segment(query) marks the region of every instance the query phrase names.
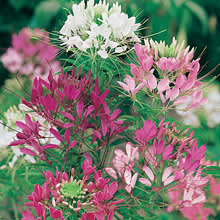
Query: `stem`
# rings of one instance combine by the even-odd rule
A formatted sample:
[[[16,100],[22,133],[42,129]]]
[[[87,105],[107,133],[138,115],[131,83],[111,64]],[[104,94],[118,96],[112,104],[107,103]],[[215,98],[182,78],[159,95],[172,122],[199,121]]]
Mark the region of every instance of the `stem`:
[[[15,199],[12,199],[12,203],[14,214],[15,219],[19,219],[18,216],[17,205],[16,207]]]

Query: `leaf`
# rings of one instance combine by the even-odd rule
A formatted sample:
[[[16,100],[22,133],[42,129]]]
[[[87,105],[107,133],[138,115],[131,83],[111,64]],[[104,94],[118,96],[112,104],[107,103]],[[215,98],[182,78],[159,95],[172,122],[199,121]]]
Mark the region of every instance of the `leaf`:
[[[186,5],[188,9],[190,9],[195,16],[197,16],[197,17],[200,21],[202,25],[202,30],[203,34],[206,34],[208,31],[208,16],[204,8],[194,2],[190,1],[186,1],[185,4]]]
[[[60,4],[56,1],[51,0],[47,0],[40,3],[36,8],[34,15],[32,19],[32,26],[43,28],[47,28],[50,24],[51,21],[55,16],[60,8]]]
[[[210,166],[208,167],[207,167],[202,170],[204,174],[205,173],[206,175],[210,175],[209,174],[213,176],[215,178],[220,178],[220,167],[216,166]]]
[[[9,0],[9,1],[11,5],[12,6],[17,10],[19,10],[24,7],[27,3],[27,1],[25,0]]]

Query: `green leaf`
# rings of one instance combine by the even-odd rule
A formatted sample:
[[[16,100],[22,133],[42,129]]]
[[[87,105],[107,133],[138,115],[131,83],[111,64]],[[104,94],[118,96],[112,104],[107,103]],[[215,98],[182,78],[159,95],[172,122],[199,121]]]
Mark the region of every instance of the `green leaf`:
[[[10,3],[12,7],[13,7],[17,10],[19,10],[25,6],[27,2],[26,0],[9,0]]]
[[[208,16],[204,8],[194,2],[190,1],[186,1],[185,4],[187,8],[191,10],[194,15],[197,16],[197,17],[200,21],[202,25],[202,30],[203,34],[206,34],[208,31]]]
[[[43,28],[47,28],[50,24],[51,21],[55,16],[60,8],[60,4],[56,1],[52,0],[47,0],[49,1],[44,1],[39,4],[36,8],[34,15],[32,19],[32,26]]]
[[[207,175],[211,174],[214,178],[220,178],[220,167],[216,166],[212,166],[208,167],[207,166],[204,170],[203,168],[203,173],[205,173]]]

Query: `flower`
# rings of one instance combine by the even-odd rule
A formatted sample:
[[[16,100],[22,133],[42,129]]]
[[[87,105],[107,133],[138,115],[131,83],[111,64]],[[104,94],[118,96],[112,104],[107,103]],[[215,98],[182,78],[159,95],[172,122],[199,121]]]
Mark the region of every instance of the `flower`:
[[[20,131],[16,135],[16,139],[9,146],[26,145],[19,149],[24,153],[36,157],[36,156],[43,160],[47,160],[44,156],[48,149],[56,149],[67,154],[71,149],[76,147],[82,141],[81,137],[91,134],[92,137],[91,142],[95,148],[100,148],[96,139],[101,140],[101,144],[106,145],[108,139],[122,132],[126,127],[123,126],[123,121],[118,119],[120,115],[120,109],[116,109],[111,113],[105,99],[110,90],[106,90],[102,93],[100,92],[98,78],[94,84],[91,75],[91,70],[86,78],[85,73],[80,77],[81,68],[76,75],[74,67],[70,76],[66,73],[61,73],[58,78],[53,77],[52,71],[48,77],[48,81],[38,78],[34,78],[30,100],[23,100],[23,103],[29,113],[25,115],[25,122],[21,121],[17,121],[16,124]]]
[[[6,68],[12,73],[19,73],[27,76],[31,79],[33,79],[33,76],[40,76],[46,79],[50,71],[57,72],[60,67],[60,63],[54,60],[58,52],[57,48],[51,45],[48,34],[39,29],[32,30],[28,28],[23,28],[18,35],[13,33],[12,38],[12,47],[8,48],[5,54],[2,55],[1,60],[5,68]],[[39,38],[39,42],[38,40],[32,38]]]
[[[30,202],[24,204],[28,206],[34,208],[38,216],[46,219],[47,210],[49,210],[50,215],[52,219],[56,219],[65,220],[64,216],[66,212],[62,212],[62,207],[69,211],[68,212],[72,213],[73,217],[77,215],[80,219],[94,219],[94,217],[101,220],[105,218],[112,219],[114,212],[117,208],[118,204],[123,203],[123,199],[116,200],[115,195],[118,190],[118,186],[117,182],[112,182],[108,179],[104,179],[100,170],[96,170],[94,165],[92,172],[85,172],[87,168],[83,163],[82,168],[84,172],[83,177],[79,179],[79,178],[74,176],[75,171],[73,168],[71,171],[71,178],[68,177],[67,173],[56,170],[56,178],[51,171],[44,172],[45,180],[43,186],[36,184],[33,191],[31,195],[27,196],[27,197]],[[29,211],[24,211],[23,214],[24,220],[28,217],[32,218],[33,214]],[[92,168],[92,160],[86,153],[85,157],[85,161],[89,163]]]
[[[126,74],[125,80],[124,78],[125,83],[118,81],[119,84],[125,91],[130,92],[131,92],[131,96],[134,100],[136,96],[136,94],[144,85],[144,83],[139,84],[135,89],[135,81],[131,76],[127,75]]]
[[[80,4],[73,4],[72,7],[73,14],[68,15],[67,19],[64,24],[60,31],[60,40],[64,42],[61,44],[67,46],[67,50],[71,50],[72,48],[76,48],[81,51],[86,52],[90,49],[95,49],[96,53],[104,59],[106,59],[109,55],[114,53],[119,54],[126,51],[129,45],[136,42],[139,42],[139,38],[134,33],[140,25],[135,23],[135,17],[128,18],[127,14],[121,12],[121,8],[116,2],[109,10],[109,4],[104,1],[100,0],[96,5],[93,0],[89,0],[87,3],[87,7],[86,8],[83,0]]]
[[[141,87],[147,94],[158,95],[162,103],[176,106],[183,103],[188,103],[186,110],[199,107],[200,105],[204,105],[206,103],[207,99],[203,97],[201,86],[202,82],[197,78],[198,76],[200,64],[199,63],[199,59],[193,60],[194,48],[189,51],[189,47],[185,48],[183,47],[184,43],[180,44],[173,38],[171,45],[165,45],[165,42],[158,42],[151,40],[145,40],[145,45],[141,45],[137,43],[134,48],[137,55],[139,61],[139,65],[132,63],[130,65],[131,72],[134,78],[130,77],[130,81],[134,81],[137,86],[142,85]]]

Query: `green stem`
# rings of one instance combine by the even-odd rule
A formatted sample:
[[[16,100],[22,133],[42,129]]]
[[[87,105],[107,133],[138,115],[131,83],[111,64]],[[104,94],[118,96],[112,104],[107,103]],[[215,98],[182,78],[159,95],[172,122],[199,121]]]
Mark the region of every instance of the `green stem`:
[[[16,204],[14,199],[12,199],[12,203],[14,214],[15,219],[20,219],[18,217],[18,213]]]

